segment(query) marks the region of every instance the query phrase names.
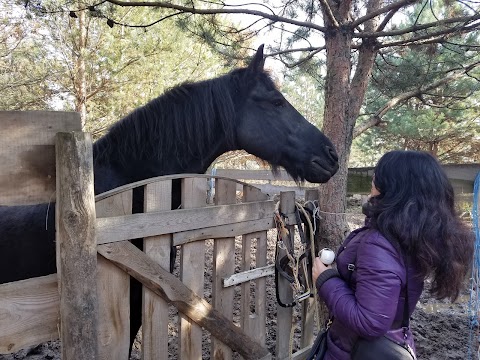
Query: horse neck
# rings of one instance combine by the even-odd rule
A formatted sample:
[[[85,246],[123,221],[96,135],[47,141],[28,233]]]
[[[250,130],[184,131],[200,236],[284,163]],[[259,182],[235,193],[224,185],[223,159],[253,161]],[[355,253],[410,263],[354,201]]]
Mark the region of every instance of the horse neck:
[[[226,140],[226,136],[218,133],[214,141],[207,144],[206,150],[202,158],[195,157],[188,148],[188,144],[184,143],[177,144],[176,153],[184,154],[182,161],[172,152],[164,151],[154,156],[150,156],[146,153],[140,154],[121,146],[111,146],[117,141],[127,141],[127,139],[109,139],[108,136],[116,136],[108,133],[104,138],[98,140],[94,145],[94,158],[95,192],[98,193],[104,192],[119,186],[157,176],[186,173],[205,173],[209,167],[217,157],[226,152],[231,150],[235,150]],[[136,136],[128,132],[126,136]]]

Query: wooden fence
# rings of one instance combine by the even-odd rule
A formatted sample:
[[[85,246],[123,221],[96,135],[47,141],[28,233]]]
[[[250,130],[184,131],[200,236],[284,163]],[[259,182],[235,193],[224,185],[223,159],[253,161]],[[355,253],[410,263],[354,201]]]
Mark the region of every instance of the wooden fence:
[[[299,185],[295,183],[285,170],[279,170],[275,175],[269,170],[249,170],[227,169],[215,169],[215,174],[226,177],[233,178],[245,181],[257,187],[267,194],[271,197],[283,191],[295,191],[298,197],[304,197],[306,190],[318,188],[318,184],[314,184],[306,182]],[[444,169],[456,192],[461,193],[473,193],[473,184],[476,174],[480,172],[480,164],[445,164],[441,166]],[[371,178],[374,171],[374,167],[364,167],[362,168],[349,168],[348,172],[347,191],[348,194],[366,194],[370,192],[371,184]]]
[[[304,198],[306,191],[318,189],[318,184],[314,184],[306,182],[302,184],[296,184],[290,176],[285,170],[279,170],[275,175],[269,170],[248,170],[226,169],[215,169],[214,175],[241,180],[246,182],[256,187],[271,198],[283,191],[294,191],[297,197]],[[241,191],[241,187],[239,185],[237,190]]]
[[[215,204],[207,204],[207,186],[209,177],[205,175],[185,175],[161,177],[122,187],[94,197],[91,143],[89,135],[78,131],[80,122],[77,113],[30,112],[24,113],[0,113],[0,130],[8,126],[15,136],[10,146],[0,146],[0,172],[3,177],[0,192],[0,204],[28,204],[51,201],[56,177],[56,212],[57,274],[0,285],[0,354],[10,353],[31,345],[60,338],[62,343],[62,359],[128,359],[130,306],[129,301],[130,275],[143,284],[142,319],[142,358],[160,360],[175,357],[182,359],[202,359],[202,345],[210,342],[209,357],[213,359],[231,359],[235,351],[245,359],[270,359],[272,355],[266,346],[266,275],[271,274],[272,267],[267,260],[267,231],[273,227],[274,202],[256,188],[247,184],[241,184],[243,192],[241,202],[236,195],[238,181],[216,178]],[[313,298],[303,302],[301,325],[301,348],[291,355],[289,347],[293,320],[293,309],[277,307],[275,355],[277,359],[302,359],[313,341]],[[132,188],[144,187],[144,214],[132,214]],[[280,210],[294,219],[295,193],[281,193]],[[182,209],[170,210],[173,181],[181,181]],[[180,247],[179,277],[168,271],[172,244]],[[42,152],[46,163],[56,164],[56,174],[50,166],[38,171],[39,149],[49,149]],[[286,281],[279,281],[279,291],[285,299],[293,292]],[[144,238],[144,253],[132,245],[128,239]],[[170,354],[169,341],[178,332],[177,354]],[[206,256],[207,241],[212,247],[211,266]],[[25,190],[11,191],[27,178]],[[205,296],[205,285],[210,283],[212,293]],[[179,312],[178,322],[172,316],[173,307]],[[235,286],[239,287],[241,297],[235,296]],[[290,220],[288,226],[292,229],[296,222]],[[14,164],[10,171],[3,164]],[[315,190],[306,196],[315,197]],[[211,268],[211,275],[204,272]]]

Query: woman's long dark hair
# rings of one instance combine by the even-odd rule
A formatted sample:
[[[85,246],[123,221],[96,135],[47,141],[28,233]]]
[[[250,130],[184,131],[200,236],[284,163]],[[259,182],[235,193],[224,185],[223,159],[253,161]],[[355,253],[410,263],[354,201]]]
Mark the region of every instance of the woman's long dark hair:
[[[371,199],[369,211],[373,227],[377,229],[389,240],[399,244],[415,262],[416,266],[424,277],[431,276],[432,282],[430,292],[438,299],[449,297],[452,301],[457,298],[471,264],[473,251],[473,232],[459,219],[454,206],[454,193],[453,188],[442,168],[435,158],[428,153],[415,151],[391,151],[382,156],[375,169],[374,184],[381,194]]]

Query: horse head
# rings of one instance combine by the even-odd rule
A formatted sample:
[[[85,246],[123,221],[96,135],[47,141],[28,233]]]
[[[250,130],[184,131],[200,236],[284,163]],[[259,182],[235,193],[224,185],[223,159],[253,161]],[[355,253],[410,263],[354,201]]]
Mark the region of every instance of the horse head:
[[[247,68],[236,70],[231,74],[236,78],[237,86],[236,117],[237,115],[236,137],[237,147],[267,161],[274,167],[281,166],[297,181],[305,180],[315,183],[325,183],[338,171],[338,156],[331,142],[323,133],[310,123],[289,103],[278,89],[264,68],[263,44],[258,49],[253,59]]]

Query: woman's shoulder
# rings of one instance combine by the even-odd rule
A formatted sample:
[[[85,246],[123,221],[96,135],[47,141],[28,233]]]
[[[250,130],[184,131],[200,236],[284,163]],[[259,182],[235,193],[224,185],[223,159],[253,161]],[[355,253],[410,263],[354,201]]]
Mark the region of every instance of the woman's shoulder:
[[[359,247],[357,251],[365,253],[372,253],[376,255],[392,257],[399,260],[400,255],[397,247],[382,234],[381,232],[374,228],[368,227],[358,234],[357,233],[358,239],[357,239]]]

